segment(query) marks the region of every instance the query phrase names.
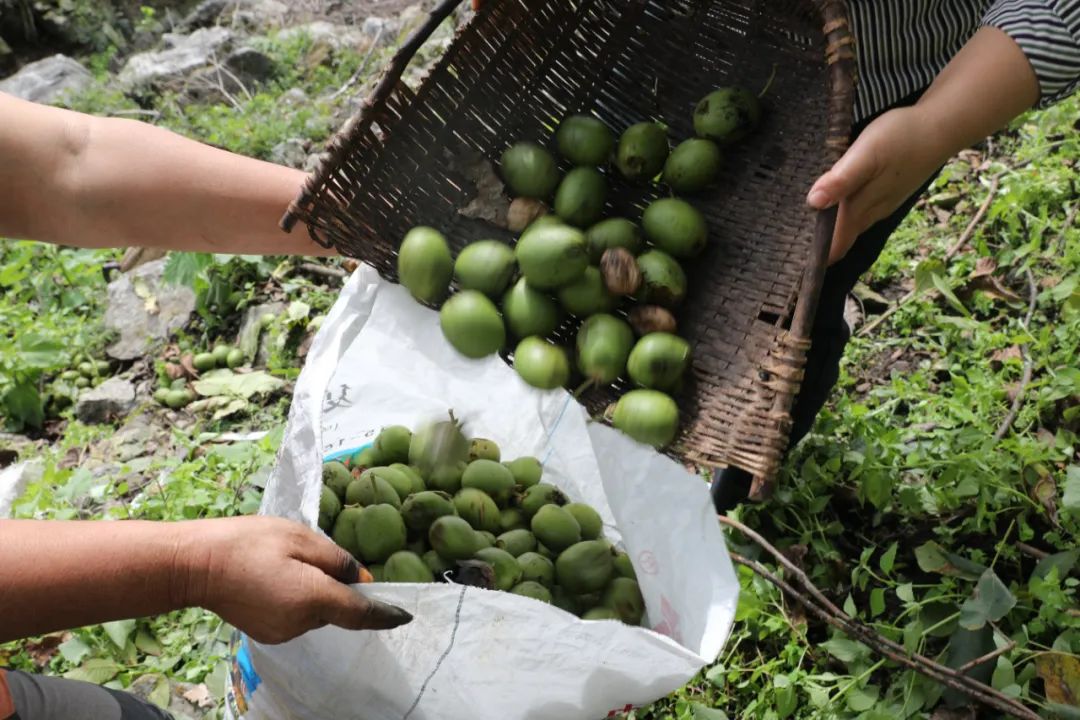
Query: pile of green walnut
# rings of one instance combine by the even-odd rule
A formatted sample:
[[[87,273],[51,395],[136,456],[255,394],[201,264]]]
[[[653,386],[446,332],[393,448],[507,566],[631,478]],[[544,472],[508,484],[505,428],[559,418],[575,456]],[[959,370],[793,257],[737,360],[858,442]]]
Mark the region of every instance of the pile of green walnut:
[[[225,368],[234,369],[244,364],[245,356],[241,350],[225,344],[220,344],[215,346],[211,352],[203,352],[195,354],[192,359],[192,367],[199,372],[205,372],[219,368]],[[188,386],[186,378],[180,375],[175,378],[162,378],[168,381],[163,383],[154,393],[155,400],[159,403],[173,409],[184,408],[196,400],[196,393]]]
[[[398,272],[401,282],[418,301],[441,306],[440,319],[444,336],[459,352],[473,359],[507,350],[509,337],[514,337],[513,364],[523,381],[545,391],[569,385],[572,374],[571,353],[586,386],[608,386],[623,378],[633,386],[610,411],[612,424],[636,440],[660,448],[672,443],[679,429],[679,411],[670,393],[679,392],[692,357],[689,342],[678,336],[675,314],[687,295],[687,277],[682,263],[694,261],[708,245],[708,225],[701,211],[676,195],[699,193],[715,183],[722,166],[721,146],[741,140],[759,123],[761,111],[757,96],[736,87],[713,91],[698,103],[693,117],[696,136],[671,149],[666,128],[650,121],[628,127],[617,141],[611,130],[592,115],[571,115],[560,124],[551,141],[568,170],[564,175],[554,154],[540,144],[519,141],[502,153],[501,174],[513,198],[507,223],[512,231],[521,233],[514,246],[492,239],[471,242],[454,259],[446,238],[434,227],[416,227],[406,234],[399,249]],[[633,183],[665,185],[673,195],[652,201],[637,219],[604,216],[610,200],[608,177],[615,171]],[[574,348],[563,347],[550,340],[569,314],[576,321]],[[446,299],[455,278],[458,290]]]
[[[407,583],[458,582],[521,595],[555,605],[586,620],[616,619],[635,626],[641,623],[645,605],[629,557],[603,538],[601,517],[590,505],[571,502],[555,486],[541,482],[543,471],[540,461],[529,456],[502,463],[499,446],[489,439],[453,439],[442,423],[413,432],[402,426],[385,427],[371,445],[344,461],[325,462],[318,526],[368,568],[377,582]],[[448,442],[447,461],[434,464],[430,459],[434,445]]]

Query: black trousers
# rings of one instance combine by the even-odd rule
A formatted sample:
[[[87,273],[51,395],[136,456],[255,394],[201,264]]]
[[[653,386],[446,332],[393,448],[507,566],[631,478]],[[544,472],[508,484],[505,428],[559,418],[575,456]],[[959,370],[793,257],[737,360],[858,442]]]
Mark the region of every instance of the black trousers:
[[[21,672],[0,670],[0,720],[172,720],[172,716],[153,705],[144,702],[131,695],[88,683],[60,678],[29,675]]]
[[[789,450],[809,432],[818,414],[828,398],[839,377],[839,368],[845,347],[850,337],[850,330],[844,319],[845,302],[860,277],[866,273],[881,254],[887,241],[940,172],[940,168],[891,215],[883,219],[861,234],[846,256],[827,270],[811,336],[811,347],[807,357],[804,380],[792,411],[793,426],[789,446]],[[752,477],[742,470],[727,469],[716,472],[712,488],[713,498],[719,512],[725,512],[747,498]],[[872,121],[889,110],[914,104],[924,91],[919,91],[853,126],[852,140],[858,137]]]

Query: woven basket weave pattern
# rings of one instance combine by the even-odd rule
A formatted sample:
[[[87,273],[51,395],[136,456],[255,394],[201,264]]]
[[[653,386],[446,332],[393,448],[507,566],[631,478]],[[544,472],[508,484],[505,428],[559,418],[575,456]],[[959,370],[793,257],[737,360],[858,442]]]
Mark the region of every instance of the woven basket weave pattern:
[[[441,229],[457,252],[472,240],[494,237],[512,241],[513,235],[487,222],[459,214],[478,192],[468,170],[478,151],[496,166],[502,151],[518,139],[547,142],[561,118],[575,112],[593,112],[618,133],[635,122],[652,119],[667,124],[673,144],[693,136],[692,111],[698,100],[716,87],[731,84],[765,92],[763,121],[755,134],[725,150],[723,180],[713,189],[688,199],[706,214],[710,231],[709,249],[687,265],[690,293],[678,314],[680,333],[694,345],[693,376],[678,397],[685,422],[675,450],[685,459],[706,464],[743,466],[765,483],[773,477],[787,443],[790,408],[801,379],[809,328],[791,326],[821,231],[819,215],[806,208],[804,198],[811,183],[842,151],[850,121],[850,85],[831,63],[851,60],[842,3],[805,0],[668,2],[596,0],[495,0],[461,31],[415,95],[402,84],[388,84],[333,140],[331,157],[292,206],[290,220],[305,220],[310,230],[342,252],[372,264],[394,280],[396,247],[409,228],[424,224]],[[608,171],[611,201],[606,214],[639,219],[643,207],[665,191],[626,183],[615,171]],[[581,399],[594,410],[604,408],[624,387],[589,392]],[[819,284],[823,268],[816,268],[809,279]],[[561,330],[569,341],[572,325]]]

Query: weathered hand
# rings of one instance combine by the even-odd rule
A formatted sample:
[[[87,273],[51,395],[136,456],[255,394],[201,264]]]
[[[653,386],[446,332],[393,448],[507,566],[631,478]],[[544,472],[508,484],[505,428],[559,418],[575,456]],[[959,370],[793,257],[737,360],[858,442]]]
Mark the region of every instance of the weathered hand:
[[[917,106],[897,109],[884,114],[869,125],[839,161],[815,183],[808,195],[807,202],[814,208],[823,209],[839,205],[836,226],[828,263],[833,264],[845,256],[859,235],[878,221],[892,214],[939,166],[942,154],[921,109]]]
[[[205,606],[259,642],[271,644],[287,641],[309,631],[330,624],[351,630],[388,630],[410,622],[413,616],[398,607],[368,599],[349,585],[360,581],[362,568],[349,554],[324,537],[299,524],[277,518],[247,517],[185,523],[185,547],[192,548],[188,557],[177,559],[178,573],[187,586],[180,589],[189,604]]]

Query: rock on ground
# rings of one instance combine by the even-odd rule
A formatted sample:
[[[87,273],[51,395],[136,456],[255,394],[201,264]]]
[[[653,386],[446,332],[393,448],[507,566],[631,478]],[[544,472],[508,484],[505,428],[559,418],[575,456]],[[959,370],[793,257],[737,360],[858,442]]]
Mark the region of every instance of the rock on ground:
[[[270,162],[295,168],[303,168],[307,159],[307,143],[303,139],[297,138],[291,138],[277,144],[271,149],[269,157]]]
[[[90,72],[75,60],[61,53],[26,65],[16,73],[0,82],[0,91],[34,102],[45,103],[53,102],[66,92],[77,92],[83,90],[93,84],[94,80]]]
[[[130,381],[119,378],[110,378],[97,387],[85,390],[80,395],[76,404],[75,412],[80,421],[87,424],[99,424],[125,415],[133,409],[135,404],[135,387]]]
[[[167,34],[162,37],[166,45],[163,50],[140,53],[131,56],[118,75],[120,85],[130,88],[181,80],[189,73],[210,63],[218,51],[223,49],[233,38],[233,33],[226,28],[212,27],[197,30],[189,35]]]
[[[370,45],[372,39],[363,32],[349,26],[336,24],[325,21],[316,21],[283,29],[278,35],[279,40],[289,41],[296,37],[305,36],[316,46],[326,46],[334,50],[345,48],[359,49]]]
[[[105,316],[105,327],[118,333],[120,338],[106,350],[109,355],[117,360],[133,360],[146,354],[151,348],[167,339],[187,323],[195,309],[196,299],[194,292],[188,287],[165,284],[162,278],[166,260],[161,259],[143,265],[111,282],[108,287],[108,301]]]
[[[274,317],[280,316],[285,311],[285,303],[277,302],[250,307],[246,310],[238,336],[237,345],[248,359],[255,358],[256,364],[265,365],[269,357],[269,347],[267,343],[262,342],[264,324],[261,319],[267,315]]]

